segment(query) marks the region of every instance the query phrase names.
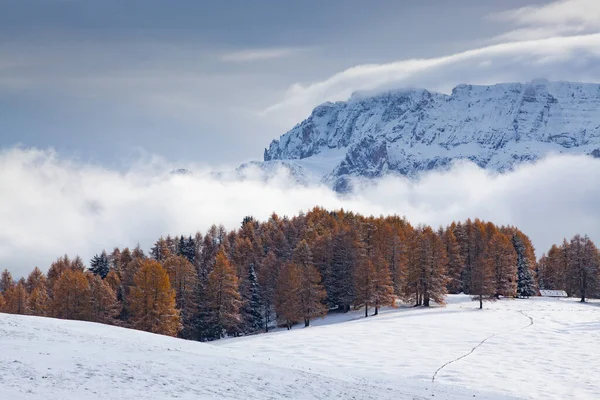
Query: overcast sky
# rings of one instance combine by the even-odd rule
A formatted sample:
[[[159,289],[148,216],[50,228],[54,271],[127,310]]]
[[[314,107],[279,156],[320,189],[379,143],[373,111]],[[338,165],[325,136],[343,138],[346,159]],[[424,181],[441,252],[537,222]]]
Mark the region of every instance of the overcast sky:
[[[581,157],[554,157],[499,177],[470,165],[460,165],[447,172],[432,172],[417,183],[392,177],[342,200],[325,187],[298,188],[282,177],[269,183],[215,180],[207,171],[262,158],[264,146],[307,116],[313,107],[327,100],[345,100],[356,90],[374,91],[392,87],[416,86],[447,92],[460,83],[485,84],[542,79],[600,82],[600,0],[525,1],[513,0],[336,0],[174,1],[0,0],[0,268],[11,268],[17,276],[39,265],[44,271],[59,254],[82,255],[86,261],[104,248],[141,245],[147,250],[160,235],[190,234],[222,222],[231,230],[248,214],[264,220],[272,211],[289,215],[315,206],[342,207],[367,214],[394,213],[407,216],[413,224],[445,225],[454,220],[479,217],[501,224],[517,225],[530,235],[539,253],[574,233],[586,233],[600,243],[600,161]],[[166,171],[179,166],[191,167],[196,174],[184,177],[164,175]]]
[[[0,146],[7,147],[16,143],[45,148],[51,146],[62,154],[109,165],[118,165],[144,151],[183,163],[192,162],[212,165],[233,164],[262,157],[263,148],[309,114],[313,107],[326,100],[344,100],[354,90],[376,88],[383,85],[412,85],[447,91],[459,83],[494,83],[504,80],[527,80],[540,75],[554,79],[595,80],[599,79],[597,36],[600,11],[596,0],[542,1],[506,0],[357,0],[303,1],[257,0],[253,1],[61,0],[0,0]],[[564,55],[577,51],[586,53],[581,66],[564,68]],[[550,43],[526,45],[528,41],[552,38]],[[570,43],[555,45],[565,36],[576,37]],[[531,60],[530,47],[544,53]],[[497,49],[503,43],[511,43],[512,48]],[[481,54],[462,54],[478,48]],[[440,64],[439,57],[451,58]],[[356,66],[350,75],[343,72]],[[523,11],[524,6],[538,7]]]

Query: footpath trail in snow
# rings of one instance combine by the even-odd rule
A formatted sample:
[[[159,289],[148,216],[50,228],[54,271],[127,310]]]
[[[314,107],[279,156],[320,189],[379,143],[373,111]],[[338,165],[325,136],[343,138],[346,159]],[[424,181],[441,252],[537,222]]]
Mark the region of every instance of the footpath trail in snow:
[[[449,296],[447,307],[385,310],[377,317],[360,318],[361,311],[333,315],[317,322],[314,326],[204,344],[92,323],[0,314],[0,400],[172,399],[396,399],[490,400],[525,399],[600,399],[600,301],[581,304],[573,299],[553,299],[505,300],[485,304],[483,311],[467,296]],[[462,357],[460,362],[447,362]]]
[[[432,383],[435,383],[435,380],[439,372],[444,368],[450,364],[457,362],[467,357],[472,354],[481,346],[486,342],[491,339],[497,336],[514,332],[515,331],[511,331],[494,334],[487,337],[480,342],[467,353],[455,359],[449,361],[445,363],[437,369],[432,377]],[[527,315],[522,311],[517,311],[529,319],[530,323],[526,326],[521,329],[525,329],[533,325],[534,322],[532,318]]]
[[[485,303],[483,311],[467,296],[449,296],[447,307],[442,308],[385,310],[380,316],[327,325],[327,319],[320,321],[321,326],[250,337],[219,341],[216,346],[242,350],[255,354],[256,359],[268,358],[270,363],[284,367],[304,369],[310,366],[311,371],[334,371],[338,373],[358,371],[372,381],[393,384],[398,378],[427,383],[430,396],[435,385],[435,397],[439,398],[439,388],[446,385],[491,392],[526,399],[585,399],[596,400],[600,398],[600,339],[600,301],[581,304],[575,299],[551,299],[545,298],[509,299]],[[439,370],[432,384],[432,374],[447,362],[443,369]],[[447,363],[462,356],[461,362]]]

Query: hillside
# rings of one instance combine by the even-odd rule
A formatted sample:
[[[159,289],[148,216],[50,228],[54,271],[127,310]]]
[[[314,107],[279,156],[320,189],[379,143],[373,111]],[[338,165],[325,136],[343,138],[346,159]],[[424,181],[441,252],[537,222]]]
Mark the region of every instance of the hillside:
[[[351,178],[376,178],[389,173],[396,173],[414,178],[424,171],[446,169],[456,160],[469,160],[484,168],[500,172],[507,171],[524,162],[531,162],[553,153],[585,154],[600,158],[600,84],[538,81],[527,83],[509,83],[490,86],[459,85],[448,95],[421,89],[396,90],[375,95],[355,94],[349,101],[323,104],[315,108],[311,115],[265,149],[264,162],[251,164],[268,171],[281,166],[287,167],[298,181],[321,181],[340,191],[348,190]]]
[[[600,303],[580,304],[573,300],[507,300],[489,304],[479,312],[467,296],[451,296],[447,308],[389,310],[377,317],[337,323],[339,316],[329,317],[310,328],[218,341],[216,346],[92,323],[0,314],[0,394],[13,400],[30,399],[210,399],[221,398],[270,399],[316,399],[323,398],[386,399],[460,399],[468,398],[489,399],[593,399],[600,391],[597,331],[599,327]],[[433,384],[432,378],[441,365],[456,359],[439,371]],[[343,317],[350,319],[359,317],[360,311]]]

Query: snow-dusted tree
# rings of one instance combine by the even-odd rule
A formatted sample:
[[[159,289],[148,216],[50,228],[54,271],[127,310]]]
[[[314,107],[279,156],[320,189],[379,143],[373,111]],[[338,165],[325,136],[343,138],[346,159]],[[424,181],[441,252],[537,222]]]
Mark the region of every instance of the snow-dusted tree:
[[[568,251],[568,244],[566,240],[559,246],[553,244],[548,253],[543,255],[538,262],[537,271],[538,282],[540,289],[559,290],[565,290],[569,295],[572,294],[566,280],[567,274],[569,268]]]
[[[373,296],[372,298],[374,310],[374,315],[378,315],[379,308],[383,306],[395,306],[396,297],[394,294],[394,289],[391,274],[388,265],[383,258],[377,258],[374,264],[373,289]]]
[[[66,254],[64,256],[59,258],[51,264],[47,274],[47,286],[48,290],[51,294],[54,289],[55,284],[62,274],[67,270],[83,272],[85,268],[83,262],[79,256],[78,256],[71,260]]]
[[[43,272],[36,266],[28,276],[26,283],[26,288],[28,293],[32,293],[35,288],[39,286],[43,286],[45,290],[47,281],[45,276]]]
[[[198,291],[198,280],[194,266],[189,261],[185,256],[174,256],[172,255],[165,260],[163,265],[169,276],[170,283],[176,294],[176,306],[181,314],[182,330],[179,335],[184,338],[193,338],[195,327],[195,320],[198,309],[198,303],[197,299]]]
[[[91,260],[89,270],[94,274],[100,276],[101,279],[104,279],[110,270],[110,264],[108,256],[104,249],[100,255],[96,254]]]
[[[40,284],[34,287],[34,288],[30,293],[28,299],[28,310],[29,314],[37,316],[47,316],[49,312],[49,307],[50,299],[49,299],[45,285]]]
[[[149,259],[141,260],[140,266],[134,276],[129,300],[132,317],[135,329],[172,336],[176,336],[181,328],[180,319],[180,314],[176,307],[175,300],[175,291],[171,287],[168,274],[159,262]]]
[[[226,334],[237,334],[241,320],[240,315],[241,297],[239,291],[238,280],[234,268],[229,261],[224,251],[222,250],[217,253],[214,268],[208,278],[207,295],[208,293],[208,301],[209,323],[214,330],[215,338],[223,337]]]
[[[245,287],[243,291],[243,304],[241,312],[242,320],[242,331],[247,334],[255,333],[264,329],[264,308],[261,296],[261,291],[253,263],[250,263],[248,270],[248,277],[244,284]]]
[[[166,240],[162,237],[160,237],[151,249],[150,252],[150,256],[155,260],[160,262],[164,262],[167,258],[173,255],[169,246]]]
[[[177,254],[184,257],[194,266],[196,253],[195,246],[195,242],[194,238],[190,236],[187,238],[181,235],[179,242],[177,250]]]
[[[269,251],[263,261],[257,275],[260,289],[263,308],[262,315],[263,313],[264,328],[267,333],[269,329],[269,323],[271,320],[271,315],[274,310],[279,275],[280,269],[280,265],[273,251]]]
[[[573,292],[577,294],[581,298],[581,302],[585,302],[588,296],[597,290],[600,279],[600,256],[599,251],[595,244],[587,236],[576,235],[571,240],[568,247],[569,253],[569,264],[567,281]]]
[[[10,272],[6,269],[0,274],[0,292],[5,292],[10,288],[15,285],[14,279],[13,278]]]
[[[535,296],[536,293],[534,280],[531,271],[532,267],[531,263],[536,261],[533,255],[529,255],[526,247],[520,234],[515,232],[512,237],[512,243],[516,253],[517,263],[517,288],[516,292],[518,297],[526,297]]]
[[[443,235],[443,239],[448,259],[448,263],[446,268],[448,280],[447,289],[449,293],[456,294],[460,293],[462,290],[462,285],[461,276],[464,266],[464,260],[461,253],[461,249],[454,233],[455,225],[446,229]]]
[[[448,259],[444,244],[440,236],[429,227],[421,227],[412,234],[409,243],[409,262],[404,294],[404,298],[409,301],[414,301],[415,305],[420,306],[420,305],[429,306],[432,299],[436,303],[443,304],[447,291],[447,283],[446,268],[448,263]]]
[[[91,274],[86,274],[90,289],[89,320],[93,322],[107,323],[111,323],[118,312],[118,307],[116,295],[108,283],[99,276],[101,275]]]
[[[469,257],[475,257],[477,254],[477,259],[470,260],[470,293],[474,298],[479,300],[479,308],[483,309],[483,300],[493,299],[496,292],[495,271],[492,257],[485,256],[486,250],[484,239],[486,232],[485,226],[477,221],[473,225],[472,238],[474,242],[469,253]]]
[[[331,271],[328,275],[326,284],[328,298],[327,301],[329,306],[333,308],[337,307],[345,312],[349,311],[351,306],[355,301],[355,268],[357,264],[357,256],[359,244],[350,229],[342,229],[334,234],[332,248],[332,259],[330,267]]]
[[[298,268],[300,272],[300,280],[299,297],[301,308],[302,317],[307,328],[311,320],[324,316],[327,312],[327,308],[324,303],[327,295],[321,283],[321,276],[312,262],[312,254],[306,240],[301,240],[294,249],[293,257],[294,263]]]

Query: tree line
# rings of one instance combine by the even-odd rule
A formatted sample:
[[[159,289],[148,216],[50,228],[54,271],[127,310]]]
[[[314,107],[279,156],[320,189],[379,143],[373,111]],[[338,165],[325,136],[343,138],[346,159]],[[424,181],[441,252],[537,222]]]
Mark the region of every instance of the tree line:
[[[46,275],[37,266],[28,276],[15,282],[7,269],[0,276],[0,312],[99,322],[201,341],[268,331],[275,323],[290,329],[297,322],[309,326],[311,321],[332,312],[347,312],[352,309],[364,309],[365,317],[378,314],[381,307],[396,305],[397,300],[417,306],[443,304],[447,293],[466,293],[478,300],[481,309],[484,300],[506,297],[529,297],[537,294],[538,289],[559,289],[582,299],[600,294],[600,253],[590,238],[578,235],[553,247],[537,261],[531,240],[516,227],[495,225],[478,219],[455,223],[436,230],[428,226],[413,226],[404,218],[396,216],[368,217],[342,210],[336,211],[315,208],[290,218],[272,214],[267,221],[260,222],[251,217],[245,217],[239,229],[227,232],[223,226],[214,225],[204,234],[198,232],[194,236],[160,237],[147,254],[139,247],[103,251],[92,258],[87,269],[81,258],[60,257],[51,264]]]

